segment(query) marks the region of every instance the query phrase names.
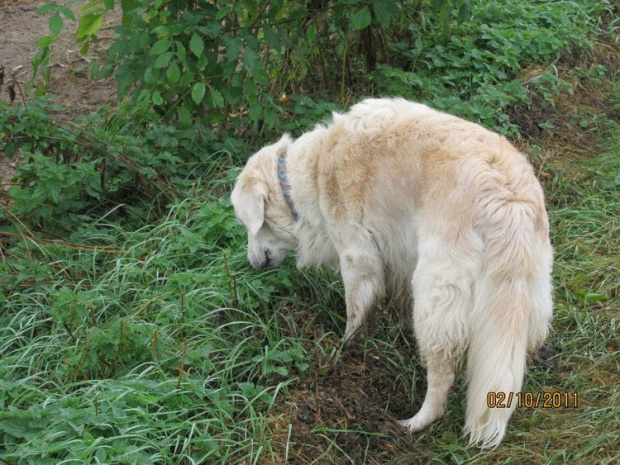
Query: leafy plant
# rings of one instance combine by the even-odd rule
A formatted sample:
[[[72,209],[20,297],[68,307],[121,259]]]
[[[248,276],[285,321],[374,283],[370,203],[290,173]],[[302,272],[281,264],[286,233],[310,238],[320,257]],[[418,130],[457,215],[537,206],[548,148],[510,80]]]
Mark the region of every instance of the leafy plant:
[[[390,61],[385,44],[417,27],[408,21],[426,9],[420,1],[408,0],[401,5],[396,0],[367,2],[360,0],[340,1],[286,2],[275,0],[237,2],[229,0],[215,4],[206,1],[184,2],[96,0],[85,5],[80,11],[76,41],[83,44],[81,52],[87,54],[91,42],[96,39],[104,18],[117,6],[122,10],[122,24],[116,28],[117,37],[103,62],[95,61],[90,69],[96,77],[114,74],[118,85],[118,96],[121,100],[131,91],[134,104],[145,113],[154,110],[166,120],[173,120],[187,127],[197,118],[204,122],[222,124],[241,114],[261,130],[276,128],[279,106],[286,101],[288,93],[319,79],[325,89],[338,90],[342,101],[347,97],[345,89],[367,82],[363,74],[372,71],[379,61]],[[464,20],[470,14],[471,0],[433,0],[427,16],[438,19],[446,36],[452,28],[454,19]],[[66,7],[53,3],[39,9],[45,13],[53,13],[49,23],[52,34],[42,39],[34,73],[46,70],[52,43],[62,29],[61,15],[73,19]]]
[[[547,73],[541,75],[533,86],[521,79],[520,72],[523,64],[544,63],[555,63],[566,49],[575,48],[588,49],[591,45],[584,24],[595,28],[597,13],[604,6],[596,2],[585,3],[559,2],[540,4],[529,2],[480,2],[472,5],[471,18],[453,27],[448,42],[442,41],[440,35],[428,18],[423,17],[420,29],[411,31],[408,39],[390,44],[391,51],[402,59],[378,67],[372,75],[372,81],[380,92],[392,95],[404,95],[428,103],[438,108],[481,123],[489,127],[514,135],[517,129],[509,120],[507,109],[519,105],[529,106],[532,93],[539,92],[546,100],[555,93],[568,91],[567,84]]]
[[[50,80],[50,76],[49,61],[51,57],[51,47],[54,42],[60,35],[64,26],[64,22],[63,17],[75,22],[75,16],[70,8],[65,5],[59,4],[54,2],[50,2],[43,5],[37,9],[37,13],[44,14],[50,14],[48,23],[50,34],[41,37],[36,43],[39,49],[34,55],[31,61],[33,72],[33,76],[32,80],[35,81],[39,73],[45,81],[37,86],[36,91],[37,95],[44,95]]]

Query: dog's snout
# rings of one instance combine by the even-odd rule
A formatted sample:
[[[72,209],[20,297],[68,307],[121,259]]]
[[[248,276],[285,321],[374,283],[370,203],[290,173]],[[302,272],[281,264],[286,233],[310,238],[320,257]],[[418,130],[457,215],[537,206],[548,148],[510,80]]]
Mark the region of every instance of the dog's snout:
[[[248,258],[248,265],[252,268],[256,269],[260,269],[272,266],[271,254],[269,250],[265,250],[262,255],[255,256]]]

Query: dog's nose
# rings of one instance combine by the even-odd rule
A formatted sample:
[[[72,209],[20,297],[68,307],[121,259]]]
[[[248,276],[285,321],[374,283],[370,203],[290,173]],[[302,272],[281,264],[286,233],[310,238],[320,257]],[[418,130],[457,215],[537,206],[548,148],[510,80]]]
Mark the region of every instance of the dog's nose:
[[[251,268],[256,269],[260,269],[265,268],[270,265],[268,260],[261,261],[257,260],[248,260],[248,264]]]

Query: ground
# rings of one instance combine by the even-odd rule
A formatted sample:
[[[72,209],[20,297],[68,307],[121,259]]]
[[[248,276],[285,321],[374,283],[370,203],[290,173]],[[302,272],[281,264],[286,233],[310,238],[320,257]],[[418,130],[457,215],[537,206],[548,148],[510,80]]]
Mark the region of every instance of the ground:
[[[31,59],[38,48],[36,43],[41,37],[50,33],[48,27],[48,16],[36,13],[39,7],[49,2],[38,0],[0,0],[0,68],[4,68],[4,84],[0,89],[0,101],[10,101],[9,86],[14,78],[16,95],[13,105],[22,104],[22,96],[26,99],[31,92],[28,83],[32,75]],[[52,98],[77,112],[87,111],[101,105],[115,101],[116,85],[110,80],[94,82],[88,78],[87,73],[83,68],[88,64],[88,57],[82,57],[79,52],[79,47],[73,39],[77,27],[73,22],[65,21],[64,29],[60,37],[54,45],[54,53],[51,62],[49,93]],[[9,159],[0,151],[0,183],[3,189],[8,188],[10,180],[15,171],[17,160]],[[94,49],[95,53],[107,44],[111,33],[108,25],[119,16],[111,15],[106,21],[100,35],[102,40]],[[80,5],[66,1],[59,1],[76,11]]]

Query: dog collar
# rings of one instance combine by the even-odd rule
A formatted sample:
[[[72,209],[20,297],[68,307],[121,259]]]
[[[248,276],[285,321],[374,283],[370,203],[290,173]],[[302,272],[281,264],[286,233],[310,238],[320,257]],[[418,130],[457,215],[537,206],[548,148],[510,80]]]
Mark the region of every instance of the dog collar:
[[[293,201],[291,195],[291,187],[287,177],[286,158],[286,152],[279,155],[278,162],[278,177],[282,192],[285,200],[291,211],[294,220],[298,220],[298,215],[293,205]]]

